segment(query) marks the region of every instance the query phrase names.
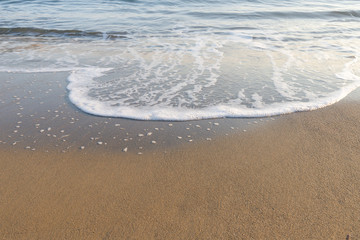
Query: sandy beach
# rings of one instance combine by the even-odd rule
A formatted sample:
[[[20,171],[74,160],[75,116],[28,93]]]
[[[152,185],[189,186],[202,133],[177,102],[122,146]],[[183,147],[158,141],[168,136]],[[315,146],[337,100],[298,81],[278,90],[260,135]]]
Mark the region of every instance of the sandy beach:
[[[155,122],[150,123],[127,120],[100,118],[84,114],[73,108],[69,111],[78,114],[78,126],[88,126],[93,118],[108,121],[108,127],[99,123],[103,139],[107,137],[108,145],[90,144],[91,130],[79,129],[76,133],[84,132],[86,136],[74,133],[70,140],[56,147],[60,136],[53,137],[54,129],[75,130],[71,128],[62,121],[42,119],[52,123],[51,141],[39,137],[43,123],[37,123],[30,117],[37,118],[51,106],[51,102],[29,115],[22,112],[23,120],[18,121],[17,108],[27,109],[26,104],[29,100],[18,94],[22,100],[11,100],[16,109],[0,124],[3,125],[0,164],[0,239],[360,239],[360,113],[358,100],[349,97],[344,101],[323,109],[281,116],[274,119],[230,119],[210,120],[212,128],[208,132],[209,121],[196,121],[183,123]],[[125,128],[116,135],[120,138],[130,135],[134,138],[128,152],[123,152],[124,142],[117,142],[111,134],[117,127],[113,121],[120,121]],[[141,140],[148,136],[138,136],[139,126],[148,132],[153,128],[163,128],[161,135],[150,134],[159,143],[169,140],[170,144],[151,144],[151,139]],[[179,134],[190,125],[194,142],[177,143]],[[14,108],[3,97],[2,114]],[[25,147],[28,143],[36,144],[33,150]],[[20,122],[19,133],[12,132]],[[260,122],[254,127],[245,126],[255,122]],[[64,106],[61,99],[53,103]],[[223,125],[223,130],[214,130]],[[63,91],[58,94],[64,99]],[[9,140],[19,142],[14,145]],[[87,143],[86,148],[78,149]]]
[[[360,0],[249,1],[165,0],[148,1],[136,0],[101,1],[93,0],[66,1],[18,0],[0,2],[0,240],[99,239],[169,240],[198,239],[221,239],[360,240],[360,26]]]

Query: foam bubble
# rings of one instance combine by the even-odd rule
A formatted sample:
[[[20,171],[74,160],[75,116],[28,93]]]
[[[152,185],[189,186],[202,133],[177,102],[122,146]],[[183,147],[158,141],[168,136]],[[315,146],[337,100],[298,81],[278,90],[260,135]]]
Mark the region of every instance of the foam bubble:
[[[17,73],[69,72],[68,81],[69,99],[75,106],[88,113],[101,116],[118,117],[147,120],[186,120],[229,117],[260,117],[312,110],[330,105],[340,100],[359,86],[360,78],[354,69],[359,68],[357,55],[360,51],[356,44],[346,40],[342,42],[330,40],[316,42],[315,40],[299,42],[284,41],[285,37],[279,33],[254,30],[250,33],[240,31],[236,33],[228,35],[184,32],[169,37],[159,36],[135,39],[131,41],[69,41],[65,43],[54,41],[44,41],[38,44],[25,41],[21,42],[8,39],[6,46],[2,44],[7,50],[2,53],[0,71]]]
[[[231,105],[221,104],[197,109],[193,109],[184,107],[158,106],[136,106],[136,107],[120,105],[115,105],[110,101],[100,101],[89,96],[89,87],[92,83],[91,82],[94,78],[103,76],[110,69],[102,68],[86,68],[72,72],[69,78],[70,83],[68,87],[70,91],[70,99],[73,103],[84,111],[96,115],[118,117],[146,120],[187,120],[213,118],[232,117],[260,117],[277,115],[301,111],[308,111],[324,107],[332,104],[342,99],[360,85],[360,77],[356,75],[352,72],[352,65],[356,63],[358,59],[357,58],[347,63],[342,71],[336,74],[338,78],[352,81],[352,83],[344,86],[335,91],[333,91],[322,97],[314,97],[309,101],[304,102],[300,101],[279,102],[268,104],[264,104],[261,96],[253,92],[252,97],[255,101],[254,107],[249,108],[244,105]],[[238,96],[242,97],[245,95],[240,91]]]

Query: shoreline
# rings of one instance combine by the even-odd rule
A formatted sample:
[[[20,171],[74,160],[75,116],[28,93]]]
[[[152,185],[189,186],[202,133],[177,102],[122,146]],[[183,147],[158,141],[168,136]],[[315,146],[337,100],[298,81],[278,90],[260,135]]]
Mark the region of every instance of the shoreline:
[[[146,121],[96,116],[85,113],[78,109],[69,101],[66,88],[68,74],[64,72],[56,73],[39,73],[35,74],[13,73],[0,73],[0,78],[9,79],[5,82],[0,101],[2,105],[0,112],[2,119],[0,137],[0,148],[8,148],[33,150],[67,152],[74,149],[80,150],[94,148],[101,151],[121,151],[126,148],[129,152],[142,153],[146,151],[165,150],[170,147],[175,147],[200,142],[204,139],[210,141],[219,136],[224,136],[247,131],[262,123],[273,121],[277,117],[262,118],[234,119],[225,118],[217,119],[186,121]]]
[[[3,97],[1,141],[7,141],[0,145],[0,238],[9,239],[177,239],[335,239],[360,239],[360,157],[359,142],[360,130],[359,89],[340,102],[328,107],[309,112],[301,112],[272,118],[256,119],[221,119],[190,122],[149,122],[102,118],[86,115],[63,103],[66,96],[62,80],[46,83],[46,77],[55,77],[50,73],[41,78],[47,89],[37,89],[35,84],[31,93],[25,91],[14,81],[9,86],[10,90]],[[36,148],[33,152],[25,146],[33,141]],[[190,132],[194,142],[184,141]],[[44,103],[38,108],[32,104],[36,101]],[[83,149],[78,149],[85,142],[91,142]],[[131,146],[126,153],[122,151],[124,146]],[[20,141],[13,146],[8,140]],[[51,101],[43,101],[50,96],[55,96]],[[72,134],[62,139],[60,134]],[[152,144],[153,139],[158,143]]]
[[[275,116],[252,118],[225,118],[185,121],[147,121],[97,116],[83,112],[71,103],[68,97],[67,82],[68,72],[56,72],[54,73],[0,73],[0,78],[6,79],[0,100],[0,114],[2,118],[0,137],[0,148],[5,149],[10,148],[16,151],[23,149],[30,151],[55,152],[62,153],[75,150],[93,149],[97,151],[129,152],[143,154],[144,152],[165,151],[169,148],[175,148],[205,141],[212,141],[217,138],[235,135],[241,135],[291,115],[302,113],[300,112]],[[360,102],[360,90],[356,89],[339,103]]]

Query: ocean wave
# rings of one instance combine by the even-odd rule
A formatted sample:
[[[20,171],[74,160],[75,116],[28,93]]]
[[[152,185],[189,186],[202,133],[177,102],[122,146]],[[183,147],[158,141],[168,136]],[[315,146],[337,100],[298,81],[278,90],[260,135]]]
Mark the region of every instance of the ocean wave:
[[[314,109],[326,106],[340,100],[360,85],[360,33],[360,28],[355,24],[360,18],[360,10],[355,1],[318,1],[306,0],[295,2],[291,0],[230,0],[225,3],[218,0],[158,0],[128,0],[76,1],[33,0],[29,1],[0,1],[0,71],[11,72],[27,72],[64,71],[69,73],[68,93],[71,102],[84,111],[95,115],[154,120],[184,120],[223,117],[246,117],[267,116]]]
[[[230,12],[220,12],[198,11],[194,11],[186,13],[188,15],[193,17],[215,19],[213,18],[222,19],[330,19],[346,19],[351,18],[349,19],[354,19],[360,18],[360,11],[352,10],[342,10],[340,11],[269,11],[247,12],[240,12],[236,11]]]
[[[90,38],[111,39],[128,38],[128,33],[124,31],[120,32],[104,32],[92,31],[70,30],[47,29],[23,27],[18,27],[14,28],[0,28],[0,35],[17,36],[21,36],[44,37],[67,37],[74,38],[85,37]]]

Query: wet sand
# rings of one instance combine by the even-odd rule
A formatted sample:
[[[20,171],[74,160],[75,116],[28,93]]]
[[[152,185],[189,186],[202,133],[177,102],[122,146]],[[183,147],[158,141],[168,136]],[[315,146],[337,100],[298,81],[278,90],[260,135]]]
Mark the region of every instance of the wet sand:
[[[275,121],[268,119],[247,119],[237,126],[235,119],[196,121],[190,123],[146,122],[100,118],[95,119],[74,109],[70,109],[59,100],[53,102],[66,109],[51,108],[51,114],[61,115],[50,121],[44,107],[36,108],[38,113],[26,113],[28,99],[24,99],[24,95],[17,94],[18,99],[2,97],[1,115],[14,104],[19,108],[2,121],[0,152],[0,239],[348,239],[360,239],[360,102],[350,98],[332,106],[311,112],[298,113],[277,117]],[[123,152],[124,141],[116,142],[113,137],[124,138],[126,132],[133,137],[134,145],[129,145],[129,152]],[[192,135],[199,136],[192,142],[177,144],[185,139],[176,138],[188,128]],[[70,140],[58,146],[60,129],[73,133]],[[101,139],[109,143],[100,145],[88,138],[97,132],[101,132]],[[100,123],[92,128],[88,127],[91,123],[83,121],[94,121]],[[155,134],[138,136],[140,130]],[[114,134],[119,123],[124,129]],[[171,144],[157,144],[168,139]],[[39,132],[44,128],[50,137]],[[160,133],[156,136],[154,128],[159,128]],[[152,145],[150,137],[159,142]],[[74,123],[63,124],[73,118]],[[29,149],[25,146],[31,143],[35,144]],[[86,132],[86,137],[75,133]],[[207,131],[205,126],[211,126],[211,131]],[[83,150],[78,147],[88,143]],[[21,118],[17,114],[22,107]],[[68,118],[62,119],[66,114],[70,114]],[[18,132],[13,132],[19,124]],[[19,141],[15,146],[12,141]],[[38,119],[40,115],[46,119]]]
[[[127,152],[140,153],[156,150],[163,150],[181,145],[191,144],[205,140],[210,141],[215,137],[230,135],[247,131],[258,125],[275,120],[275,118],[251,119],[215,119],[195,121],[177,122],[155,121],[138,121],[127,119],[101,117],[87,114],[78,109],[68,100],[67,82],[68,72],[59,72],[57,73],[38,73],[34,74],[14,73],[0,73],[0,114],[1,118],[0,147],[20,149],[26,149],[30,151],[39,151],[46,152],[50,149],[61,153],[76,149],[96,149],[100,151],[121,151],[127,148]]]

